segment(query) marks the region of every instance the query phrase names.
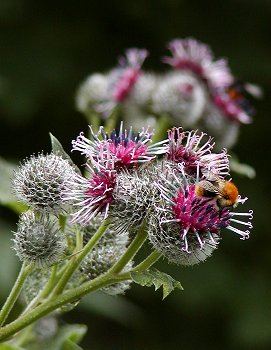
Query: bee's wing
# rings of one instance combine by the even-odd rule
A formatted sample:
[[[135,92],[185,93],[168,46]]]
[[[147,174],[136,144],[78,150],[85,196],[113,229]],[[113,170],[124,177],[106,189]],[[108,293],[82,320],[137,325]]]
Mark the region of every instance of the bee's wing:
[[[214,172],[209,171],[205,171],[207,172],[204,172],[204,175],[207,181],[216,182],[221,182],[222,180],[218,175],[213,173]]]
[[[210,182],[211,181],[204,180],[201,181],[197,184],[205,189],[204,190],[215,193],[216,194],[220,193],[219,192],[219,188]]]

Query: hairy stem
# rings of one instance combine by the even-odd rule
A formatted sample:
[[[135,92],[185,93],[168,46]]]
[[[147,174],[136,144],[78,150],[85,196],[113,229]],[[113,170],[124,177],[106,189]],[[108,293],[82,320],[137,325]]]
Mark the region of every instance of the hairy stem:
[[[1,310],[0,315],[0,326],[2,326],[8,316],[16,301],[20,293],[26,278],[31,271],[33,266],[29,265],[28,265],[24,262],[22,265],[20,272],[14,285],[6,301]]]
[[[109,271],[109,273],[117,273],[121,271],[126,265],[135,255],[144,243],[147,237],[147,232],[145,231],[145,227],[143,224],[141,229],[137,234],[134,239],[128,247],[126,251],[120,259]]]
[[[101,237],[107,228],[109,223],[108,219],[105,219],[98,230],[97,231],[94,235],[89,241],[80,253],[77,254],[72,257],[67,267],[67,268],[60,279],[53,293],[53,295],[57,295],[61,293],[64,289],[67,283],[72,275],[76,270],[79,266],[81,262],[89,252],[95,245]]]
[[[130,279],[130,272],[128,271],[124,273],[119,273],[127,263],[137,252],[146,240],[147,234],[142,230],[137,235],[128,248],[126,252],[114,266],[106,273],[98,277],[91,281],[86,282],[78,287],[65,291],[59,295],[53,295],[48,299],[34,309],[29,310],[29,312],[21,316],[16,320],[0,329],[0,341],[8,338],[22,329],[26,327],[42,317],[64,305],[75,301],[87,294],[93,292],[106,286]],[[131,271],[144,271],[154,264],[161,256],[160,252],[153,251],[149,256]]]
[[[106,132],[111,132],[116,126],[118,116],[119,112],[119,106],[115,106],[112,111],[108,118],[107,119],[105,123],[104,128]]]
[[[99,114],[95,112],[92,112],[88,114],[87,117],[89,125],[91,125],[93,132],[96,133],[98,132],[100,125],[100,118]]]
[[[157,128],[156,126],[156,131],[152,139],[153,142],[158,142],[159,140],[163,140],[165,137],[167,129],[170,127],[170,117],[167,115],[162,115],[158,117]]]
[[[161,258],[162,254],[156,250],[155,250],[144,260],[139,264],[132,269],[134,271],[140,272],[144,271],[150,267]]]
[[[67,291],[60,295],[52,296],[48,301],[43,303],[11,323],[0,329],[0,341],[8,338],[22,329],[26,327],[42,317],[48,314],[52,311],[57,309],[65,304],[73,302],[79,299],[85,295],[96,290],[111,284],[126,280],[130,278],[130,274],[126,274],[114,275],[107,273],[108,274],[102,275],[91,281],[89,281],[76,288]]]

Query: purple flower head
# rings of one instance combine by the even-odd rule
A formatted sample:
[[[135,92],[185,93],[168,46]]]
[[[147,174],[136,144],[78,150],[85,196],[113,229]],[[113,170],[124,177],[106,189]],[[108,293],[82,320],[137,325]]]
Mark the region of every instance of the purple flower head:
[[[129,131],[123,129],[123,123],[121,123],[119,133],[114,130],[109,134],[104,132],[103,127],[100,127],[98,134],[96,136],[90,126],[92,140],[85,137],[82,132],[72,143],[73,145],[73,150],[79,151],[89,159],[89,160],[94,159],[94,161],[101,160],[111,160],[115,170],[118,170],[122,168],[131,168],[136,167],[142,163],[147,162],[155,158],[157,154],[161,154],[165,149],[161,146],[163,142],[151,145],[147,145],[151,140],[153,133],[143,129],[142,132],[134,133],[131,126]]]
[[[242,240],[249,238],[249,230],[236,227],[236,225],[251,228],[252,211],[245,213],[238,213],[233,212],[231,207],[218,208],[210,198],[198,197],[195,192],[195,185],[191,179],[187,179],[184,174],[181,178],[179,174],[172,173],[171,178],[167,178],[163,176],[155,183],[160,192],[161,200],[155,207],[155,212],[150,221],[149,239],[155,248],[163,253],[169,260],[178,264],[188,265],[192,265],[204,260],[212,254],[213,250],[217,248],[221,238],[221,229],[228,229],[238,234]],[[245,220],[235,220],[237,216],[243,216]],[[243,203],[245,200],[239,199],[239,203]]]
[[[225,149],[220,153],[213,153],[211,152],[214,146],[214,143],[211,137],[204,139],[207,135],[203,133],[195,131],[183,131],[182,128],[173,128],[168,131],[168,137],[169,143],[165,145],[167,158],[175,163],[180,164],[187,174],[196,174],[199,170],[201,173],[207,170],[211,171],[216,174],[222,176],[228,175],[229,167],[229,162],[227,153]]]
[[[219,211],[217,210],[214,205],[203,199],[196,197],[195,192],[195,188],[194,184],[189,186],[186,186],[178,191],[176,197],[173,198],[174,204],[172,208],[175,220],[180,224],[180,235],[184,244],[182,249],[188,253],[189,251],[187,236],[189,233],[194,234],[201,248],[204,243],[203,237],[209,232],[210,239],[212,234],[218,234],[222,228],[228,227],[229,221],[229,211],[226,207]]]
[[[119,59],[119,67],[114,70],[113,73],[114,81],[112,95],[113,100],[117,103],[123,102],[129,95],[131,91],[136,83],[141,72],[141,67],[145,59],[148,55],[148,51],[144,49],[130,48],[125,51],[125,56],[121,56]]]
[[[206,82],[209,88],[214,89],[227,87],[232,83],[233,77],[225,59],[221,59],[214,61],[213,53],[208,46],[192,38],[186,39],[177,39],[173,40],[169,43],[168,47],[172,54],[172,57],[165,57],[164,61],[172,66],[176,69],[181,70],[187,70]]]
[[[250,104],[245,95],[246,93],[244,85],[240,83],[236,82],[226,89],[213,94],[213,101],[216,106],[224,115],[230,119],[230,120],[247,124],[252,122],[252,117],[255,113],[254,108]]]
[[[103,164],[100,162],[96,162],[93,158],[91,166],[87,164],[88,169],[91,173],[90,179],[77,174],[76,174],[66,183],[66,187],[63,193],[63,200],[67,201],[75,208],[75,212],[71,215],[73,216],[72,223],[79,223],[83,225],[87,225],[91,219],[102,212],[106,218],[107,216],[110,204],[113,200],[113,193],[116,182],[116,178],[117,174],[113,167],[112,161],[108,161]]]

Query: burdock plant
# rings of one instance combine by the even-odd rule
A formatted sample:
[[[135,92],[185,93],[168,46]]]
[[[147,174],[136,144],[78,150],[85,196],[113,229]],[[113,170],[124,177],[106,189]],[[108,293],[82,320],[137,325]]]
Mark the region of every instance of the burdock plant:
[[[238,210],[247,198],[241,199],[237,187],[231,182],[229,156],[225,147],[219,149],[212,138],[203,131],[196,130],[190,127],[204,125],[204,116],[210,106],[226,118],[228,125],[251,121],[248,113],[241,109],[241,101],[230,101],[232,85],[234,80],[225,60],[214,60],[209,47],[190,39],[172,41],[169,46],[172,56],[164,59],[174,70],[169,74],[152,80],[152,88],[146,83],[145,106],[136,106],[158,118],[158,134],[166,134],[164,119],[157,116],[166,114],[176,120],[178,116],[190,130],[185,131],[180,127],[169,128],[167,137],[161,140],[149,127],[136,132],[131,127],[125,130],[122,121],[118,129],[109,127],[117,123],[116,112],[122,106],[127,112],[129,104],[134,105],[145,99],[139,97],[139,85],[144,89],[144,73],[141,67],[147,55],[145,50],[128,50],[119,67],[104,76],[96,74],[81,87],[76,98],[80,107],[94,123],[90,127],[88,136],[82,133],[72,142],[72,150],[81,154],[85,159],[81,171],[73,162],[56,138],[51,135],[52,153],[33,155],[23,161],[15,172],[12,187],[18,201],[24,204],[13,240],[13,247],[22,264],[21,271],[0,313],[0,340],[9,340],[9,345],[27,345],[29,329],[40,336],[41,325],[51,320],[54,315],[74,308],[84,295],[100,290],[111,295],[123,294],[135,283],[145,286],[163,287],[163,299],[176,288],[182,289],[181,283],[165,273],[152,267],[159,258],[182,266],[193,265],[205,261],[218,248],[225,229],[235,233],[243,240],[249,238],[253,210]],[[22,311],[15,320],[7,319],[20,295],[24,296],[25,305]],[[104,119],[104,126],[96,127],[97,116]],[[94,95],[95,83],[101,85]],[[154,86],[159,79],[161,84]],[[230,109],[230,103],[236,107]]]
[[[152,136],[144,131],[137,134],[124,130],[121,123],[120,130],[106,133],[101,126],[97,135],[91,132],[91,140],[81,134],[73,144],[74,150],[82,153],[86,159],[84,172],[80,174],[53,137],[52,154],[34,156],[23,162],[15,173],[14,190],[18,197],[29,209],[21,214],[14,237],[14,250],[23,263],[19,276],[0,314],[1,329],[0,339],[6,339],[55,310],[62,311],[77,303],[86,294],[98,290],[111,294],[123,294],[134,282],[145,285],[163,286],[163,298],[175,288],[182,288],[181,284],[164,273],[152,268],[153,264],[161,257],[180,265],[193,265],[205,260],[217,248],[222,237],[221,229],[227,228],[239,234],[241,239],[248,239],[251,226],[252,211],[246,212],[234,211],[235,204],[245,202],[238,196],[229,206],[218,206],[218,197],[231,195],[219,191],[209,173],[224,183],[229,174],[228,156],[225,149],[218,153],[213,152],[214,143],[204,135],[195,131],[189,132],[174,128],[168,132],[168,139],[149,145]],[[11,309],[23,289],[29,303],[16,320],[4,325]],[[144,243],[150,241],[151,251],[142,261],[138,261],[137,254]],[[208,183],[215,188],[199,195],[194,188],[200,183]],[[237,220],[240,215],[243,219]]]

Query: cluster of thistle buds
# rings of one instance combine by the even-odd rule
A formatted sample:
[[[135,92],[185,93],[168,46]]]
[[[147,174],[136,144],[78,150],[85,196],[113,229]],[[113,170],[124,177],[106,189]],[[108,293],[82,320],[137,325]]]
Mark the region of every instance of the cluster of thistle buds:
[[[106,231],[98,243],[89,253],[81,264],[79,271],[70,282],[75,285],[103,274],[122,256],[133,238],[143,230],[147,233],[147,238],[153,250],[157,251],[169,261],[181,265],[193,265],[205,260],[218,246],[221,240],[221,231],[226,229],[235,233],[243,240],[248,238],[251,227],[252,211],[242,212],[236,210],[237,204],[242,204],[247,200],[241,198],[236,187],[230,179],[228,155],[226,149],[214,153],[214,141],[204,133],[196,131],[185,131],[181,128],[173,128],[168,131],[168,138],[156,143],[152,142],[153,132],[143,128],[141,132],[134,133],[132,129],[126,130],[121,123],[119,130],[108,133],[101,127],[96,135],[90,126],[89,138],[82,133],[72,142],[72,150],[81,153],[85,158],[84,168],[82,172],[68,159],[59,154],[41,154],[31,157],[23,162],[16,173],[13,183],[18,199],[29,207],[28,211],[21,214],[14,240],[14,247],[20,259],[39,268],[49,267],[57,263],[61,265],[69,255],[73,254],[78,234],[82,239],[82,248],[87,244],[100,224],[106,219],[109,223]],[[103,291],[113,294],[123,293],[131,284],[126,282],[113,285]],[[123,271],[131,269],[133,262],[129,261]]]
[[[120,57],[118,66],[106,73],[95,73],[91,75],[82,83],[77,92],[76,103],[77,109],[90,119],[96,114],[102,119],[106,119],[117,110],[121,115],[121,119],[139,129],[143,126],[157,127],[157,120],[162,117],[166,118],[170,125],[180,125],[186,129],[192,130],[199,129],[215,137],[217,149],[221,147],[231,148],[237,141],[240,124],[250,124],[255,111],[247,98],[251,97],[261,97],[261,91],[259,87],[253,84],[243,82],[232,74],[226,59],[215,59],[212,50],[205,44],[191,38],[171,40],[168,45],[171,56],[163,57],[162,61],[169,65],[170,69],[164,73],[157,73],[145,71],[142,66],[148,54],[147,50],[134,48],[126,50],[125,56]]]

